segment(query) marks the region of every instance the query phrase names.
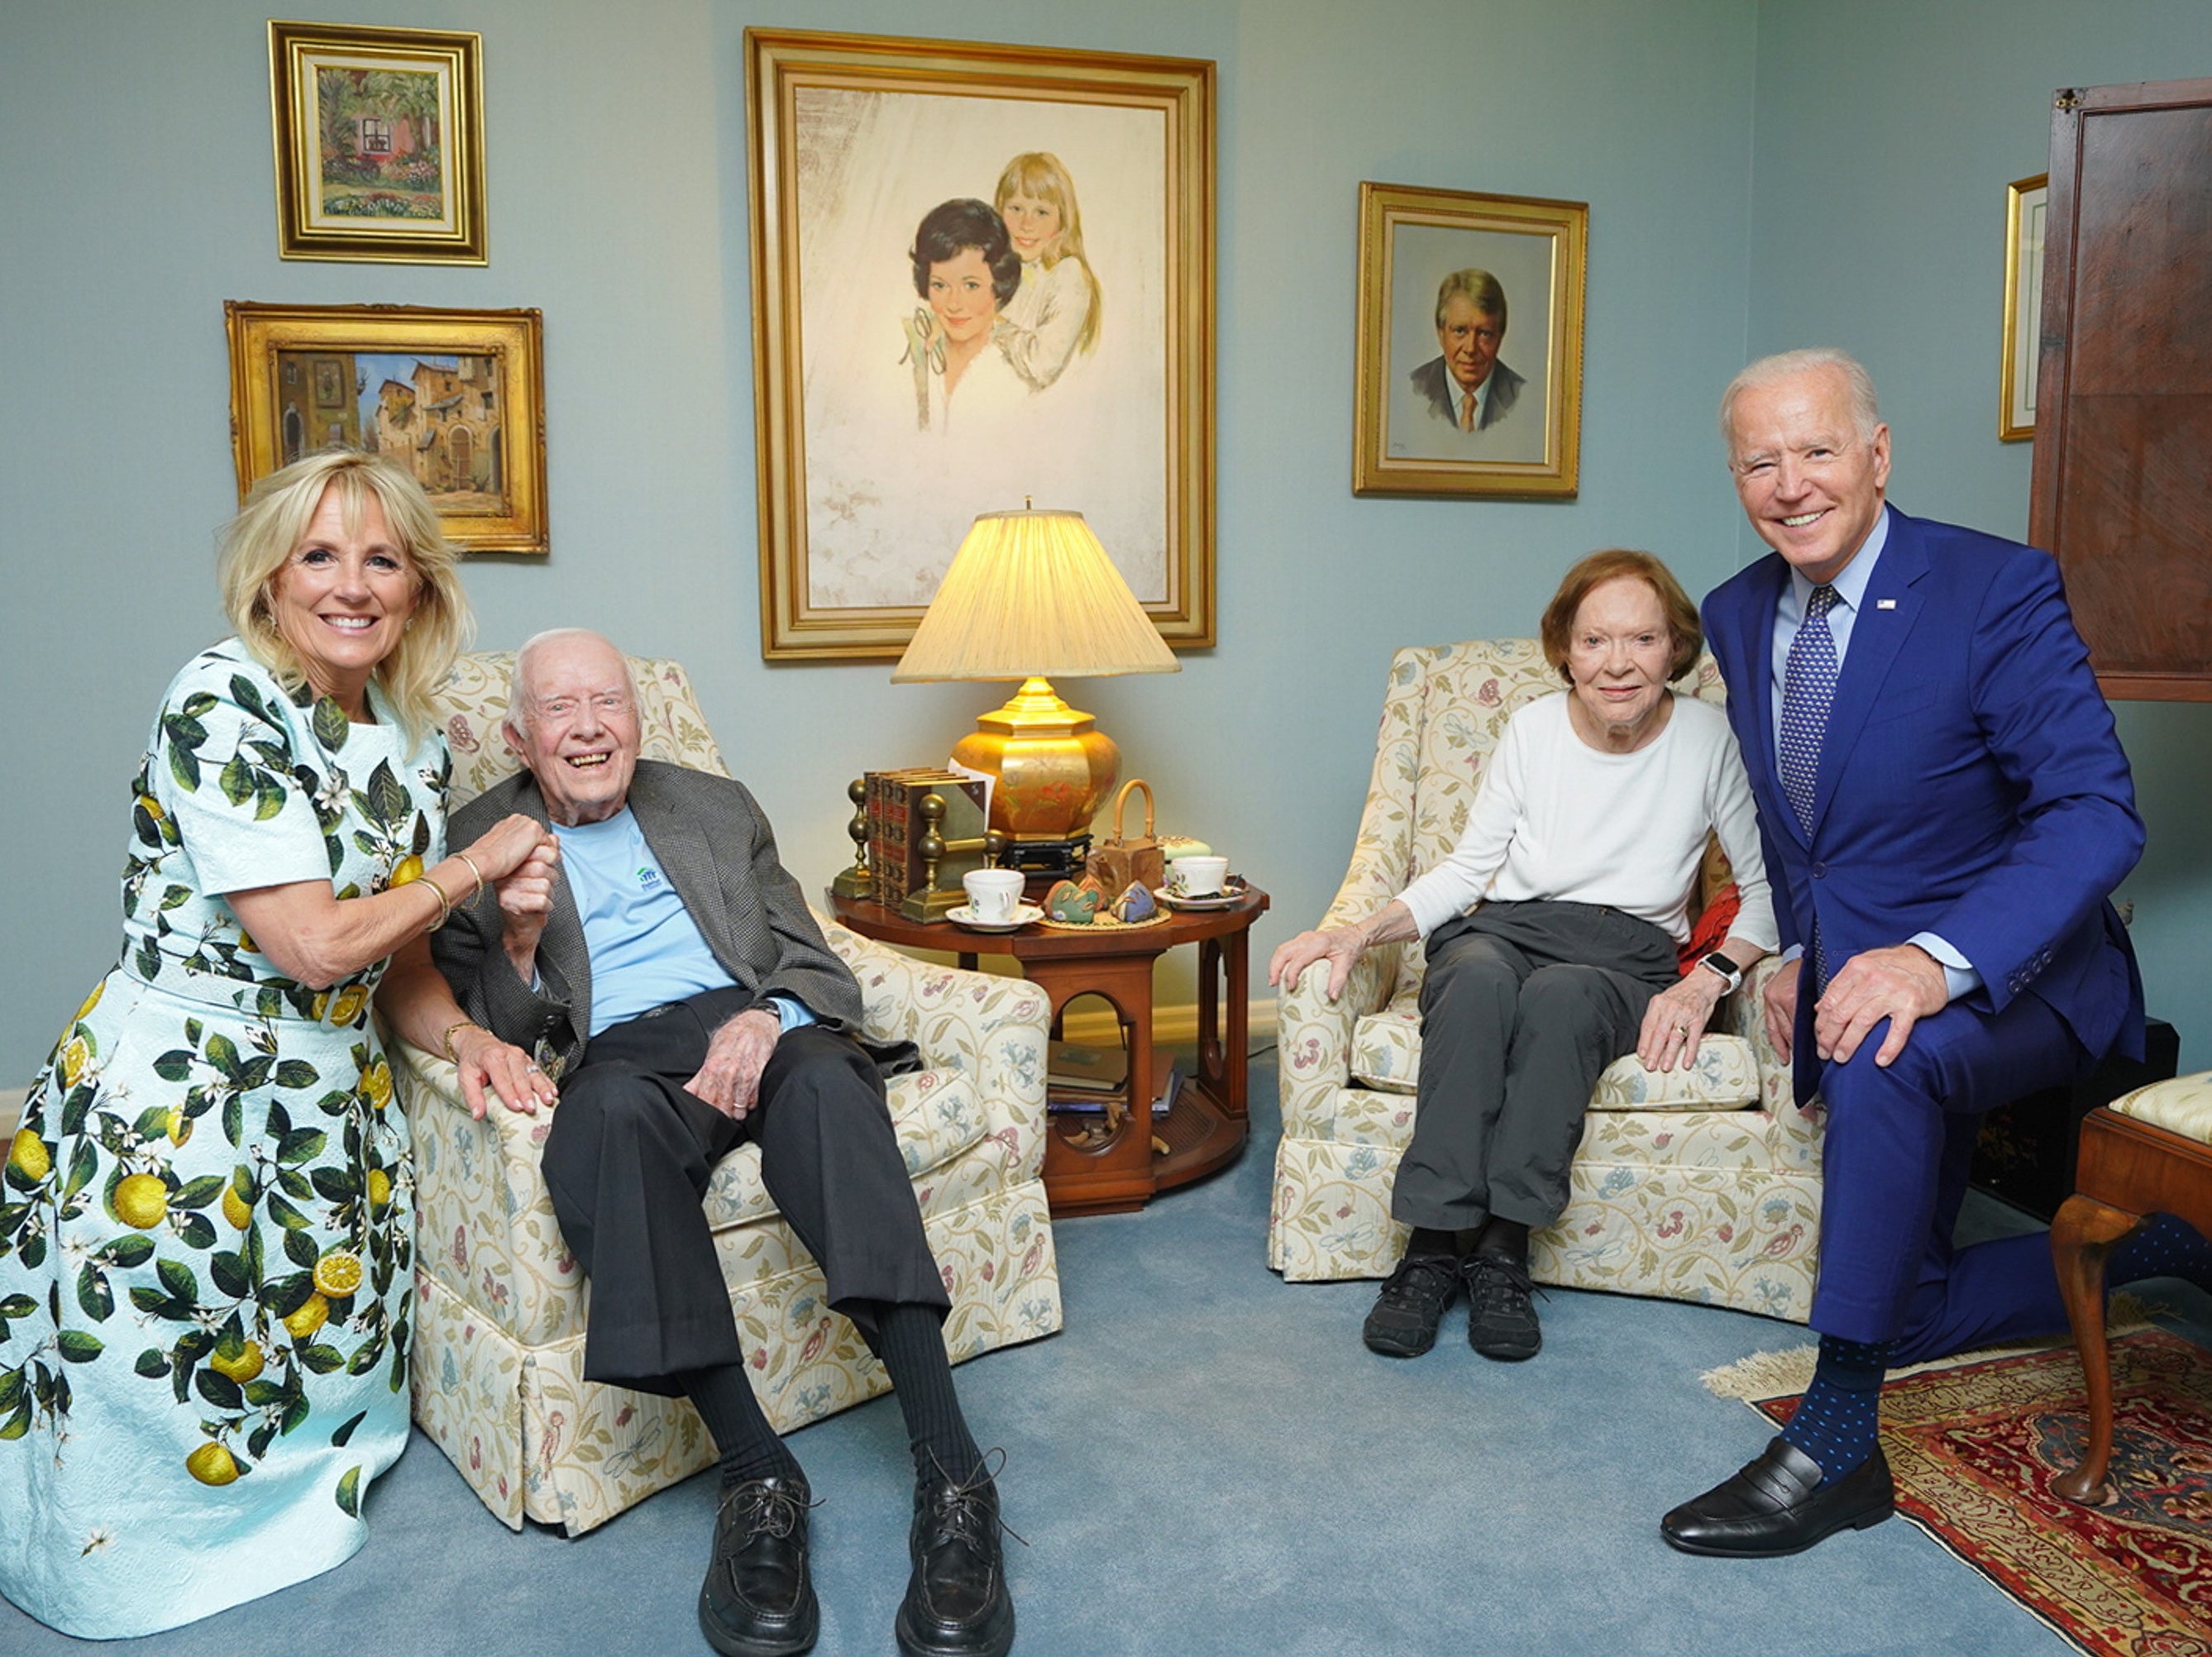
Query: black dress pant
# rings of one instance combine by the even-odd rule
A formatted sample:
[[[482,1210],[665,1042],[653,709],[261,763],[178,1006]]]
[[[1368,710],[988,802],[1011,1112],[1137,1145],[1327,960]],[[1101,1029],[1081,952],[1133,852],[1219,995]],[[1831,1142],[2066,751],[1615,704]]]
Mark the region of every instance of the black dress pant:
[[[714,1029],[751,1004],[744,990],[710,991],[611,1028],[590,1040],[583,1064],[565,1080],[543,1154],[543,1173],[565,1240],[592,1282],[584,1378],[673,1396],[681,1373],[743,1362],[728,1296],[701,1200],[717,1162],[749,1138],[761,1146],[764,1185],[784,1219],[824,1272],[830,1304],[872,1334],[876,1303],[918,1303],[945,1314],[951,1305],[926,1237],[875,1063],[853,1038],[812,1025],[783,1034],[762,1075],[757,1104],[742,1122],[733,1120],[684,1089],[703,1062]]]
[[[1678,977],[1675,943],[1661,927],[1607,906],[1541,901],[1486,902],[1431,933],[1421,999],[1422,1039],[1413,1135],[1394,1181],[1391,1212],[1401,1223],[1448,1230],[1475,1228],[1494,1215],[1540,1229],[1557,1218],[1569,1199],[1569,1170],[1593,1087],[1607,1065],[1635,1047],[1648,1001]]]

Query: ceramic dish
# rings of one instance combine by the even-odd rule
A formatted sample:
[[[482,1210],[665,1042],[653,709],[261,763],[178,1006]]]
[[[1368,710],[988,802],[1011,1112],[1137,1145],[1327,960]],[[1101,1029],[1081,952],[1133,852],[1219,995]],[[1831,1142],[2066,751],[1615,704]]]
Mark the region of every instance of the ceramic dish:
[[[1246,896],[1248,889],[1243,882],[1232,877],[1220,892],[1200,897],[1187,897],[1176,895],[1168,887],[1155,889],[1154,895],[1163,905],[1174,909],[1189,911],[1220,910],[1231,907]]]
[[[984,932],[1009,932],[1042,918],[1043,911],[1038,905],[1018,904],[1014,918],[1006,922],[985,922],[975,918],[970,906],[963,904],[945,911],[945,918],[965,929]]]

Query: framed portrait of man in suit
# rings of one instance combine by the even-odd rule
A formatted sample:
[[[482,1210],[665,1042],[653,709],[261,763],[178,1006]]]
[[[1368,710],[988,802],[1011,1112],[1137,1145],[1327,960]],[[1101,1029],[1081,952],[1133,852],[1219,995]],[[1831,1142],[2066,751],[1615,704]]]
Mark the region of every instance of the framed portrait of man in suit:
[[[1571,498],[1577,493],[1588,209],[1586,203],[1362,183],[1354,470],[1355,494]]]

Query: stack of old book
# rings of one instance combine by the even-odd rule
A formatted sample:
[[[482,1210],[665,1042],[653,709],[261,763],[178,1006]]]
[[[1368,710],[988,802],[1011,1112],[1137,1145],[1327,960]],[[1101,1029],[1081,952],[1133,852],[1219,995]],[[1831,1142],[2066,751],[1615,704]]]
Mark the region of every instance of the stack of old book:
[[[1128,1052],[1121,1047],[1096,1047],[1054,1040],[1048,1044],[1047,1089],[1048,1109],[1056,1112],[1087,1114],[1106,1114],[1110,1102],[1115,1108],[1125,1105],[1128,1085]],[[1182,1080],[1179,1066],[1167,1049],[1154,1048],[1152,1068],[1152,1114],[1157,1118],[1169,1115]]]
[[[869,841],[877,901],[890,907],[924,888],[927,877],[921,843],[927,828],[919,806],[925,797],[935,793],[947,808],[937,830],[947,842],[969,842],[977,848],[987,828],[988,786],[983,780],[943,768],[923,767],[864,773],[864,805],[870,830]],[[965,854],[947,859],[938,869],[938,887],[957,890],[959,874],[981,865],[980,850],[972,849]]]

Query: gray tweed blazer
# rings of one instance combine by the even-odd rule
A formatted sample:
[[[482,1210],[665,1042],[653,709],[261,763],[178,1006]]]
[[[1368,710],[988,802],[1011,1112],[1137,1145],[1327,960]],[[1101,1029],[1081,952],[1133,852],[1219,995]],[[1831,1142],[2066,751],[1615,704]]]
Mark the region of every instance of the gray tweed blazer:
[[[749,790],[731,778],[659,762],[639,760],[627,798],[652,849],[718,962],[756,998],[780,992],[800,999],[828,1029],[857,1032],[862,1012],[861,992],[848,969],[826,943],[793,877],[781,865],[769,823]],[[580,921],[564,875],[556,881],[554,906],[537,953],[539,992],[517,975],[501,945],[501,917],[493,889],[453,908],[450,922],[431,936],[434,957],[467,1014],[504,1040],[531,1052],[557,1077],[582,1059],[590,1022],[591,968]],[[526,770],[495,786],[452,815],[448,845],[464,847],[507,816],[519,811],[547,822],[544,797],[534,778]]]

